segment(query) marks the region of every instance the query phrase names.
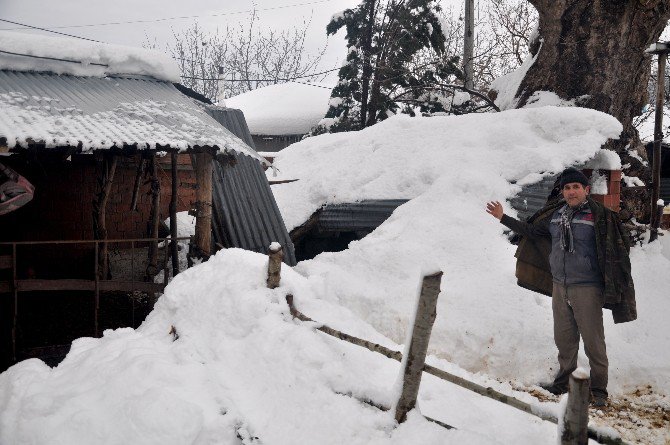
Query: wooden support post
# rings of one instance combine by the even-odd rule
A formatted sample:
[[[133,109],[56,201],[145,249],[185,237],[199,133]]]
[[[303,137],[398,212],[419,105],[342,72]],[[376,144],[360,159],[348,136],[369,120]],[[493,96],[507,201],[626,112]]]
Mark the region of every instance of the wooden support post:
[[[149,161],[151,178],[151,195],[152,197],[150,219],[149,224],[148,237],[157,240],[151,242],[149,246],[148,258],[148,262],[145,273],[145,280],[150,281],[158,272],[158,234],[160,218],[159,219],[160,209],[160,180],[158,176],[158,168],[155,154],[153,152]]]
[[[142,174],[144,170],[145,160],[144,156],[141,153],[140,156],[139,163],[137,167],[132,197],[131,202],[130,211],[137,211],[137,203],[139,195],[139,191],[140,187]]]
[[[651,230],[649,242],[655,241],[658,237],[658,230],[661,218],[655,210],[658,204],[660,193],[661,154],[663,138],[663,131],[662,126],[665,97],[665,70],[667,57],[667,53],[663,52],[658,54],[658,71],[655,118],[654,143],[652,169],[652,180],[651,217]]]
[[[571,374],[569,381],[568,401],[563,423],[562,428],[561,441],[561,445],[586,445],[588,441],[588,412],[590,391],[589,388],[590,379],[584,370],[577,370]]]
[[[95,231],[96,239],[105,241],[107,239],[106,220],[106,206],[111,190],[117,164],[118,157],[114,155],[110,157],[105,155],[103,161],[103,171],[101,183],[101,190],[94,203],[95,226]],[[107,278],[108,272],[108,261],[107,242],[102,242],[102,248],[98,250],[98,261],[101,267],[97,270],[100,278]]]
[[[17,246],[14,242],[12,245],[12,270],[13,268],[12,277],[13,289],[12,312],[12,328],[11,332],[12,342],[12,361],[16,363],[17,357],[17,348],[16,344],[17,338],[18,309],[18,289],[17,266]]]
[[[278,287],[280,283],[281,275],[281,267],[283,256],[283,250],[281,245],[277,242],[273,242],[269,247],[269,251],[268,256],[269,257],[268,266],[267,287],[270,289],[274,289]]]
[[[402,371],[403,382],[400,396],[396,406],[395,419],[399,424],[406,420],[407,413],[415,407],[431,333],[436,316],[436,306],[441,284],[442,272],[438,272],[424,277],[413,327],[408,354],[403,363],[404,367]]]
[[[213,158],[211,154],[207,152],[200,152],[191,157],[196,159],[195,169],[197,182],[196,197],[196,222],[195,233],[193,241],[194,255],[207,260],[211,253],[212,209],[212,186]]]
[[[179,273],[178,248],[177,237],[177,200],[178,196],[177,157],[177,152],[173,151],[171,154],[171,190],[170,213],[170,231],[172,240],[170,244],[171,250],[171,257],[173,277]]]
[[[94,250],[96,259],[94,264],[95,274],[95,282],[94,299],[95,297],[94,306],[94,336],[99,338],[99,319],[100,285],[99,262],[97,261],[99,249],[99,243],[96,241]]]

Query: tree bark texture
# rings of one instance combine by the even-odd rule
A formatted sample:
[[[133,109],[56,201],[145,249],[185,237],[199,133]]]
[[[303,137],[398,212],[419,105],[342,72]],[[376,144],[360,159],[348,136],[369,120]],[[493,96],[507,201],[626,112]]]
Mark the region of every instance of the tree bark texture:
[[[372,42],[375,19],[375,9],[377,0],[367,0],[368,5],[368,21],[362,48],[363,54],[361,101],[360,122],[360,128],[362,129],[366,127],[366,118],[368,113],[367,109],[368,105],[368,94],[370,79],[372,72],[371,62]]]
[[[650,57],[643,52],[652,43],[656,42],[670,17],[670,0],[528,0],[538,9],[540,37],[543,41],[537,59],[528,71],[517,92],[520,107],[526,104],[534,92],[541,91],[552,91],[563,99],[574,99],[579,106],[595,109],[615,116],[625,127],[620,146],[612,147],[620,151],[632,139],[637,141],[637,134],[632,125],[633,118],[638,115],[647,101],[647,88],[650,72]]]

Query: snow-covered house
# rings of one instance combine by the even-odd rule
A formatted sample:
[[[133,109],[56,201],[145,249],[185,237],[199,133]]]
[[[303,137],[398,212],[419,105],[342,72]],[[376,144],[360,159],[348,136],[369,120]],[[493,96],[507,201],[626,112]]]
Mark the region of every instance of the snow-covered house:
[[[225,128],[226,120],[243,119],[240,112],[222,113],[182,93],[177,66],[167,56],[146,50],[66,39],[3,32],[0,37],[0,161],[31,181],[35,188],[34,200],[23,207],[0,217],[0,292],[15,296],[1,299],[3,317],[0,321],[0,339],[3,351],[10,351],[10,357],[0,357],[0,368],[17,358],[30,356],[29,348],[66,342],[83,335],[96,335],[104,328],[125,323],[111,319],[119,314],[100,293],[140,291],[151,294],[161,291],[167,282],[169,248],[159,245],[159,221],[180,211],[195,209],[199,222],[193,246],[205,252],[232,245],[262,252],[272,242],[289,239],[261,166],[265,161],[249,145]],[[133,315],[133,325],[142,321],[134,305],[121,310]],[[69,301],[40,295],[45,291],[66,293]],[[157,282],[152,278],[163,270],[163,279]],[[287,262],[294,261],[290,246]]]
[[[241,110],[244,114],[251,133],[256,150],[263,152],[276,152],[302,139],[326,115],[330,93],[330,89],[324,87],[293,82],[288,82],[259,88],[225,100],[227,106]]]

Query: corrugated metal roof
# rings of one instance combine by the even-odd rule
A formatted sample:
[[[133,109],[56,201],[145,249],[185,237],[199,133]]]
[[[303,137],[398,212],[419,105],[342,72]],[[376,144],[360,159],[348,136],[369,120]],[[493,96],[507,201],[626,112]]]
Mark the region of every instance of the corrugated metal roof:
[[[554,175],[545,178],[537,183],[522,187],[521,192],[510,200],[512,207],[518,211],[519,220],[525,220],[543,207],[544,207],[553,188],[553,185],[558,175]]]
[[[260,164],[247,156],[237,155],[220,155],[214,164],[213,175],[213,216],[212,220],[214,240],[225,247],[237,247],[265,254],[272,242],[278,242],[284,247],[284,262],[292,266],[296,264],[294,247],[288,233],[264,172]]]
[[[392,200],[366,200],[354,203],[332,204],[324,206],[320,211],[318,222],[319,229],[323,231],[372,231],[388,219],[395,209],[409,200],[404,199],[396,199]]]
[[[242,111],[238,109],[218,107],[219,106],[205,106],[207,113],[232,133],[243,141],[252,148],[256,149],[251,135],[243,113]]]
[[[7,147],[18,145],[24,148],[31,142],[43,143],[48,148],[80,144],[84,151],[137,144],[139,149],[154,148],[158,145],[185,149],[197,146],[208,146],[247,154],[260,160],[256,152],[220,125],[191,99],[179,92],[171,83],[143,77],[81,77],[43,73],[0,70],[0,138],[5,138]]]

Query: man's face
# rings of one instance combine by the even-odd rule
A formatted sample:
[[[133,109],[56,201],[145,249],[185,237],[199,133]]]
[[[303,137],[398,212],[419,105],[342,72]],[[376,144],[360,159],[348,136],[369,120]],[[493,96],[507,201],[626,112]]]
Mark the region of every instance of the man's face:
[[[574,207],[580,204],[585,201],[588,194],[590,190],[590,186],[584,187],[581,183],[576,182],[572,183],[569,183],[564,186],[562,190],[563,197],[569,206]]]

